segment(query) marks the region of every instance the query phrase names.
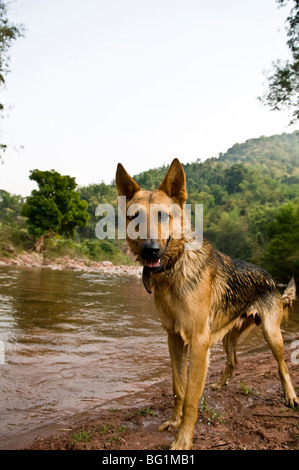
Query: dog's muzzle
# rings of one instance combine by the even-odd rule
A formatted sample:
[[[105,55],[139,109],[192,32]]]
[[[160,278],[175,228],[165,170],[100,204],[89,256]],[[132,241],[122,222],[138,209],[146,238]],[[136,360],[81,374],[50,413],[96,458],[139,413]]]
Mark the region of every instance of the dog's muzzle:
[[[151,241],[144,244],[140,253],[145,263],[143,270],[143,282],[147,292],[151,293],[150,282],[150,274],[153,273],[166,272],[168,275],[170,271],[167,270],[162,261],[163,256],[167,249],[170,240],[170,236],[166,242],[166,246],[161,254],[161,249],[159,245],[156,241]]]
[[[141,256],[145,262],[145,266],[149,268],[150,269],[154,269],[158,268],[161,262],[161,249],[159,245],[156,241],[150,241],[152,242],[145,243],[142,247],[141,252]]]

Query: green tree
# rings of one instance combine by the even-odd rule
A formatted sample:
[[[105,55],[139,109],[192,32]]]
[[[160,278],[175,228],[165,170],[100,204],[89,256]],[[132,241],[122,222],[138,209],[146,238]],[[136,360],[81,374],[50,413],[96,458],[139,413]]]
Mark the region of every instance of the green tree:
[[[18,195],[13,195],[8,192],[4,190],[0,190],[0,221],[11,222],[15,222],[20,215],[22,206],[24,203],[24,198]]]
[[[244,165],[242,164],[235,164],[225,170],[225,182],[227,189],[228,194],[231,194],[242,191],[240,186],[241,184],[244,180],[247,173],[247,171]]]
[[[10,23],[7,16],[8,10],[7,3],[2,0],[0,0],[0,91],[5,84],[5,79],[6,75],[10,72],[9,65],[10,61],[10,57],[8,51],[11,46],[13,41],[17,39],[18,37],[23,36],[24,29],[22,25],[17,25]],[[0,159],[3,155],[3,153],[8,146],[0,141]],[[4,104],[0,102],[0,117],[3,117]]]
[[[229,213],[225,212],[221,213],[219,220],[214,223],[212,222],[206,230],[207,238],[211,239],[215,244],[216,248],[226,254],[235,258],[243,259],[247,260],[250,256],[250,252],[247,234],[248,228],[246,220],[243,216],[240,216],[240,211],[236,208]]]
[[[105,203],[112,204],[117,212],[117,193],[115,185],[107,185],[103,182],[99,184],[93,184],[86,187],[82,187],[78,188],[78,193],[80,197],[88,202],[88,212],[90,216],[89,222],[87,226],[83,228],[79,228],[78,231],[80,238],[85,238],[96,239],[95,231],[95,227],[98,220],[95,216],[95,212],[97,205]],[[116,224],[117,222],[117,216],[116,218]]]
[[[39,238],[35,246],[35,251],[40,251],[43,245],[45,237],[54,234],[64,235],[68,238],[72,238],[75,234],[76,227],[85,227],[89,219],[89,215],[87,211],[88,203],[80,199],[79,194],[75,191],[76,185],[75,178],[68,176],[64,176],[53,170],[48,171],[35,170],[31,171],[30,179],[37,182],[40,190],[33,190],[31,194],[27,199],[22,209],[22,213],[27,219],[27,224],[29,233],[34,236]]]
[[[273,64],[273,72],[268,78],[268,83],[269,87],[267,92],[260,99],[263,103],[269,106],[273,110],[277,110],[288,109],[292,111],[292,118],[290,124],[292,124],[299,119],[299,0],[293,0],[293,6],[289,15],[286,20],[287,24],[287,35],[288,37],[287,44],[291,54],[291,59],[284,62],[278,61]],[[285,6],[290,0],[276,0],[281,6]]]
[[[278,281],[288,282],[291,274],[294,274],[296,280],[298,283],[299,275],[299,204],[297,203],[289,202],[289,203],[282,205],[277,211],[273,220],[267,225],[267,233],[270,240],[265,250],[263,258],[266,267]]]

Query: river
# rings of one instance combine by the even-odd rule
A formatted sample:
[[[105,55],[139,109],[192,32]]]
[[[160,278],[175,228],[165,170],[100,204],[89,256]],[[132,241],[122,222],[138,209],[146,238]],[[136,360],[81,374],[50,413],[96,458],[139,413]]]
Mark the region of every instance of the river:
[[[29,432],[34,428],[57,421],[62,416],[67,416],[101,405],[109,400],[144,389],[149,385],[170,375],[170,363],[167,346],[167,338],[154,307],[152,296],[146,292],[140,279],[133,277],[40,268],[0,267],[0,388],[1,392],[0,413],[0,447],[15,436]],[[296,301],[287,325],[283,325],[282,329],[286,343],[299,339],[299,302]],[[249,347],[252,352],[266,347],[260,329],[256,328],[239,348],[242,355]],[[220,344],[213,351],[213,357],[224,357]]]

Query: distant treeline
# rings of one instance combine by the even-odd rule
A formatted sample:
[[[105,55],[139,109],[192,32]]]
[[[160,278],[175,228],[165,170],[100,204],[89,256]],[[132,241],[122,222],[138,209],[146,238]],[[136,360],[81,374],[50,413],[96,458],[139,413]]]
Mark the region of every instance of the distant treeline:
[[[213,242],[217,248],[231,256],[259,264],[265,268],[280,282],[286,282],[293,273],[299,282],[299,131],[291,133],[251,139],[242,144],[236,144],[225,153],[221,153],[218,157],[183,165],[186,172],[188,196],[187,202],[192,204],[201,203],[204,208],[204,236]],[[77,188],[80,198],[87,201],[90,219],[87,227],[78,229],[73,243],[89,245],[90,256],[101,256],[101,243],[105,243],[107,257],[110,251],[115,256],[124,250],[124,244],[118,241],[101,242],[95,238],[95,208],[101,203],[110,203],[116,207],[117,194],[114,182],[109,185],[103,183]],[[19,215],[24,199],[0,190],[0,219],[2,226],[0,237],[4,244],[3,231],[17,227],[14,243],[31,244],[23,218]],[[150,190],[156,189],[167,171],[167,167],[155,168],[134,176],[142,188]],[[67,243],[61,240],[60,245]]]

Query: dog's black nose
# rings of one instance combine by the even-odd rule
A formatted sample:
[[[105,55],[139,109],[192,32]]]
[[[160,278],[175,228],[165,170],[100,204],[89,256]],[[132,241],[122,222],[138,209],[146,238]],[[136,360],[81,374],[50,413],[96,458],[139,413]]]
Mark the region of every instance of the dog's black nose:
[[[158,243],[156,242],[149,242],[151,243],[146,243],[142,246],[141,255],[144,259],[154,259],[158,257],[160,251],[160,247]]]

